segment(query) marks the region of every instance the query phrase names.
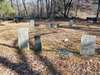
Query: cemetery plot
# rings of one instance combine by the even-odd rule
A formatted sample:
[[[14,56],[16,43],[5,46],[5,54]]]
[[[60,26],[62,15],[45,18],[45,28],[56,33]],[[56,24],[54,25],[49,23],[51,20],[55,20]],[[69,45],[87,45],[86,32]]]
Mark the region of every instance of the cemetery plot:
[[[0,0],[0,75],[100,75],[100,12],[99,14],[100,6],[100,0]]]
[[[92,75],[93,74],[94,74],[98,75],[99,71],[99,69],[100,55],[94,54],[97,56],[90,56],[88,59],[88,60],[81,57],[80,54],[81,40],[82,34],[84,31],[77,30],[70,28],[62,28],[54,29],[56,28],[50,29],[48,29],[46,24],[45,24],[39,28],[38,32],[39,32],[41,36],[39,41],[36,42],[35,37],[34,39],[36,33],[34,32],[29,32],[28,34],[28,29],[26,28],[24,28],[29,22],[27,24],[25,23],[6,23],[2,23],[5,25],[0,28],[0,66],[0,74],[5,75],[19,75],[17,74],[24,75],[34,75],[38,74],[43,75],[55,75],[55,74],[59,75],[60,72],[61,74],[62,75],[81,75],[81,74],[85,75],[88,73]],[[22,48],[27,48],[29,44],[22,45],[24,41],[29,40],[33,46],[32,45],[32,50],[30,47],[30,50],[19,50],[16,46],[18,35],[19,37],[24,39],[21,39],[19,47]],[[34,54],[34,51],[36,50],[33,49],[35,45],[39,44],[38,45],[38,47],[35,48],[41,48],[37,50],[42,50],[41,54]],[[96,41],[96,47],[99,51],[100,45],[100,36],[97,36]],[[42,47],[39,46],[40,43],[40,42],[41,41]],[[23,35],[24,36],[19,36],[21,35]],[[59,58],[62,57],[63,59]],[[17,34],[16,32],[17,30]],[[97,30],[96,32],[98,32]],[[28,43],[28,41],[26,42]],[[91,42],[90,40],[89,42]],[[31,38],[28,38],[29,37]],[[93,44],[93,41],[92,42]],[[83,57],[83,54],[82,55]],[[89,64],[86,64],[87,63]],[[8,64],[10,65],[7,65]]]

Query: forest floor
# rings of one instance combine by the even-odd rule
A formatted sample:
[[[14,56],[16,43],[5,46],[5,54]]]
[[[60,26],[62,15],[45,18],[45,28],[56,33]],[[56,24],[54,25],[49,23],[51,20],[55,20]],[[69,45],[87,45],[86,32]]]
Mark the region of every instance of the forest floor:
[[[34,54],[34,50],[31,49],[34,47],[34,37],[35,31],[31,31],[31,27],[30,28],[28,22],[14,23],[10,23],[12,22],[4,21],[6,22],[1,22],[0,27],[0,75],[100,75],[100,25],[88,25],[81,23],[77,23],[76,25],[78,26],[74,27],[69,27],[67,26],[68,22],[60,21],[59,22],[61,26],[59,28],[55,29],[48,29],[46,24],[48,24],[45,22],[38,22],[39,24],[40,25],[36,27],[36,31],[40,32],[41,36],[42,46],[43,50],[41,54]],[[88,34],[95,35],[96,37],[96,54],[92,56],[83,56],[79,54],[80,48],[81,38],[82,34]],[[29,33],[30,41],[30,46],[31,50],[19,50],[17,46],[17,28],[28,27],[30,29]],[[59,49],[66,49],[69,53],[66,57],[62,58],[61,59],[61,55],[59,53]],[[66,40],[67,38],[67,42]]]

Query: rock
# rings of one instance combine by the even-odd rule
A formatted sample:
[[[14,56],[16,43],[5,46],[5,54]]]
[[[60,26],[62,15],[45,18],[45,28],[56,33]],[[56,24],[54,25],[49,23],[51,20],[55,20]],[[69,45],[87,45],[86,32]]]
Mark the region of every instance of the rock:
[[[61,48],[62,49],[58,49],[59,53],[59,56],[62,58],[66,57],[70,57],[73,56],[73,53],[72,53],[65,49]]]
[[[68,42],[69,40],[67,37],[64,41],[64,42]]]

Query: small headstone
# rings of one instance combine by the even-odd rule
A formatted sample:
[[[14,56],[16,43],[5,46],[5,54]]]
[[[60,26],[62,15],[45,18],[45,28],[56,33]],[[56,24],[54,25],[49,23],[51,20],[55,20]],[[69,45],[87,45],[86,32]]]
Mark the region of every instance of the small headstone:
[[[19,29],[18,30],[18,45],[19,49],[29,49],[29,41],[28,28],[21,28]]]
[[[35,27],[35,21],[34,20],[30,20],[29,25],[31,26],[29,26],[31,31],[34,31]]]
[[[81,47],[80,54],[85,55],[94,55],[95,54],[96,42],[96,36],[88,35],[83,35],[81,38]]]
[[[72,20],[69,21],[69,26],[72,27],[74,23],[74,21]]]
[[[53,23],[49,23],[48,26],[48,28],[58,28],[58,24]]]
[[[53,28],[53,23],[48,23],[48,28]]]
[[[30,25],[35,26],[35,21],[34,20],[30,20]]]
[[[40,53],[42,51],[42,47],[40,35],[39,33],[36,33],[34,37],[35,41],[35,43],[34,47],[35,53]]]

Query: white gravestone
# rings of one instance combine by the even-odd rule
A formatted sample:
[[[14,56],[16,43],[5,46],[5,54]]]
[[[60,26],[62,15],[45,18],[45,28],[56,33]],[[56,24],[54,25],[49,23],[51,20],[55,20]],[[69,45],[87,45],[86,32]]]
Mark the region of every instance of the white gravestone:
[[[95,54],[96,42],[96,36],[88,35],[82,35],[81,40],[81,47],[80,54],[85,55],[94,55]]]
[[[74,23],[74,21],[72,20],[69,21],[69,26],[72,27]]]
[[[30,25],[35,26],[35,21],[34,20],[30,20]]]
[[[29,49],[29,41],[28,28],[21,28],[19,29],[18,30],[18,47],[21,49]]]
[[[30,20],[29,26],[30,24],[29,28],[30,26],[30,31],[34,31],[35,29],[35,21],[34,20]]]

